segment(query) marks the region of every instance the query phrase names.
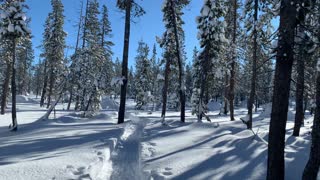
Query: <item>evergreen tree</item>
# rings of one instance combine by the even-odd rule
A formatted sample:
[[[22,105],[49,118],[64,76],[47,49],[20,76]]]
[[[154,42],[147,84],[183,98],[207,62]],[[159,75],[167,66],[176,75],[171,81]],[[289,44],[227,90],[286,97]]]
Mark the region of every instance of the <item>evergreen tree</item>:
[[[223,1],[216,1],[206,0],[201,10],[201,15],[197,19],[198,27],[199,31],[198,38],[200,41],[201,48],[204,48],[200,54],[199,59],[200,66],[199,64],[200,94],[198,90],[194,91],[200,95],[198,103],[199,108],[198,116],[200,121],[204,113],[203,108],[207,102],[204,101],[204,94],[209,77],[208,75],[215,76],[215,73],[221,73],[221,63],[222,64],[220,60],[226,43],[228,42],[224,36],[225,32],[225,23],[223,22],[223,18],[225,14],[224,10],[225,6]]]
[[[126,98],[127,91],[128,71],[128,61],[129,49],[130,29],[131,13],[136,17],[142,16],[145,12],[139,5],[134,2],[134,0],[117,0],[117,5],[119,9],[124,10],[126,15],[125,22],[124,44],[123,54],[122,69],[122,74],[123,82],[121,86],[120,104],[118,116],[118,124],[124,123]]]
[[[178,77],[177,79],[179,83],[176,92],[171,94],[171,98],[177,99],[176,93],[179,92],[181,114],[180,117],[181,122],[185,122],[185,96],[184,73],[184,55],[183,51],[184,45],[184,32],[182,26],[184,23],[182,19],[183,12],[182,11],[185,6],[189,4],[189,0],[167,0],[163,2],[162,13],[163,11],[163,21],[165,25],[166,30],[162,37],[163,38],[158,38],[158,42],[163,49],[164,47],[165,51],[164,56],[166,60],[165,81],[164,89],[163,94],[163,100],[162,117],[164,122],[167,102],[167,94],[169,82],[169,75],[170,71],[178,70]],[[176,80],[173,81],[176,82]]]
[[[249,118],[246,124],[248,129],[252,129],[252,120],[253,108],[254,100],[258,97],[256,96],[257,92],[256,89],[257,89],[256,85],[257,81],[258,62],[258,57],[259,53],[263,53],[263,49],[266,49],[266,47],[270,41],[270,31],[272,28],[271,22],[273,15],[267,7],[271,5],[266,1],[252,0],[248,0],[250,1],[246,1],[244,13],[245,15],[245,27],[250,40],[249,39],[249,44],[252,44],[252,55],[250,59],[252,59],[252,63],[250,63],[252,67],[251,73],[251,77],[250,94],[248,102],[248,110]],[[264,63],[263,59],[260,63]],[[256,106],[257,108],[257,103]]]
[[[23,38],[19,44],[17,48],[17,93],[21,95],[25,95],[30,93],[30,84],[32,76],[31,72],[32,64],[34,57],[34,53],[33,51],[31,39],[27,38]]]
[[[280,18],[279,35],[277,53],[276,70],[275,75],[271,116],[269,132],[268,157],[268,164],[267,179],[284,179],[285,175],[284,149],[285,145],[285,137],[289,97],[291,77],[292,67],[294,59],[294,47],[295,29],[299,24],[303,22],[308,9],[309,4],[306,2],[295,2],[288,0],[281,0]]]
[[[11,44],[11,51],[12,49],[11,56],[12,54],[11,69],[12,73],[11,80],[12,105],[12,120],[11,131],[17,131],[18,128],[16,110],[16,69],[15,65],[16,61],[16,50],[17,44],[21,37],[30,36],[30,31],[27,27],[27,20],[26,16],[23,11],[24,6],[23,1],[16,1],[7,1],[1,4],[0,8],[2,11],[0,17],[1,17],[0,30],[0,38],[4,38],[8,40]]]
[[[64,11],[64,7],[61,0],[51,0],[52,9],[52,13],[50,13],[48,19],[50,19],[50,26],[48,27],[49,32],[46,32],[49,36],[45,43],[44,48],[46,48],[44,55],[48,61],[48,78],[49,82],[48,86],[48,100],[47,107],[48,109],[51,103],[52,96],[56,95],[56,93],[60,91],[58,88],[61,82],[64,77],[66,69],[65,70],[66,65],[64,63],[64,58],[65,40],[66,34],[63,29],[64,23],[64,17],[63,13]]]
[[[103,73],[106,61],[105,52],[101,42],[102,42],[100,34],[100,25],[98,17],[100,13],[99,10],[99,5],[97,0],[92,1],[88,2],[86,13],[86,18],[84,25],[83,44],[83,48],[78,51],[75,58],[76,65],[75,66],[75,74],[79,74],[78,84],[79,86],[78,94],[80,98],[80,110],[84,112],[84,116],[88,115],[87,111],[90,115],[100,109],[100,97],[103,93],[105,82],[105,77]]]
[[[147,105],[151,90],[152,90],[152,82],[150,78],[151,76],[151,66],[150,61],[148,58],[149,52],[149,48],[147,44],[146,44],[142,41],[140,41],[138,46],[136,60],[136,91],[137,89],[136,96],[136,100],[137,104],[135,108],[140,109],[144,106]]]

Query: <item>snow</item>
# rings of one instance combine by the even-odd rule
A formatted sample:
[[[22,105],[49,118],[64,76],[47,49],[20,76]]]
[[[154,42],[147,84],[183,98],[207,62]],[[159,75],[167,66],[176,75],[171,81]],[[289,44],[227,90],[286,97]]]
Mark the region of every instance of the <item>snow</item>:
[[[246,130],[246,126],[239,120],[246,117],[248,111],[244,108],[239,108],[235,110],[236,121],[230,122],[229,116],[219,115],[220,104],[214,101],[207,104],[211,111],[207,114],[213,122],[197,122],[197,117],[192,115],[189,109],[186,113],[186,123],[179,123],[179,112],[168,111],[165,125],[161,122],[160,111],[156,111],[151,114],[146,111],[134,111],[135,104],[133,100],[127,100],[127,111],[124,124],[117,125],[117,101],[106,97],[102,98],[101,105],[103,107],[100,113],[90,118],[83,118],[80,114],[63,110],[63,105],[59,104],[56,109],[56,118],[53,114],[47,122],[38,119],[46,113],[46,109],[39,107],[39,100],[29,96],[18,96],[18,115],[19,129],[17,133],[9,132],[7,127],[10,123],[10,112],[0,118],[0,179],[20,180],[31,179],[92,179],[96,180],[113,179],[229,179],[265,179],[266,175],[267,155],[267,145],[269,125],[271,110],[271,104],[263,105],[253,116],[253,131]],[[301,130],[301,137],[291,137],[294,121],[294,109],[289,107],[285,153],[286,163],[286,175],[285,179],[290,180],[300,179],[304,167],[309,156],[310,134],[313,117],[306,114],[305,126]]]
[[[87,177],[94,179],[109,179],[112,171],[112,163],[110,162],[111,152],[114,140],[112,139],[120,137],[121,131],[121,127],[115,125],[116,121],[116,113],[100,114],[90,119],[82,118],[77,114],[66,111],[62,111],[62,105],[58,105],[56,113],[56,119],[51,118],[47,121],[40,121],[38,120],[47,110],[39,107],[39,104],[35,104],[32,98],[22,96],[18,96],[18,115],[19,131],[16,133],[9,132],[7,127],[10,123],[10,113],[0,117],[0,179],[20,180],[43,179],[79,179]]]
[[[124,84],[124,82],[122,82],[126,79],[123,77],[114,77],[113,79],[112,77],[111,86],[120,86]]]
[[[203,16],[204,17],[209,15],[210,9],[207,5],[204,5],[201,11],[201,16]]]

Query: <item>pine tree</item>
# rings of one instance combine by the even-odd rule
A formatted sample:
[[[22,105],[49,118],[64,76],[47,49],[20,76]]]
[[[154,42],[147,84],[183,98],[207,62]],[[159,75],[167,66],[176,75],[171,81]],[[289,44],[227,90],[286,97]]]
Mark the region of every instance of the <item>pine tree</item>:
[[[111,35],[112,30],[110,21],[109,20],[108,10],[107,6],[103,5],[102,8],[102,18],[100,23],[101,29],[101,46],[103,47],[105,56],[105,60],[106,60],[103,65],[102,77],[102,87],[105,93],[111,93],[111,87],[110,83],[112,79],[113,73],[112,55],[113,55],[111,48],[114,44],[111,40],[112,34]]]
[[[64,55],[65,41],[66,34],[63,29],[64,23],[64,17],[63,13],[64,11],[64,7],[61,0],[51,0],[52,9],[52,13],[48,14],[51,21],[49,29],[49,37],[47,43],[44,48],[47,48],[46,53],[44,54],[48,62],[49,81],[48,98],[47,109],[50,106],[52,97],[54,95],[59,91],[57,88],[60,84],[65,73]]]
[[[1,67],[5,67],[3,71],[4,73],[3,77],[4,81],[2,85],[1,104],[1,112],[0,112],[2,115],[5,114],[5,110],[7,105],[7,101],[9,92],[10,79],[11,75],[11,69],[12,69],[10,60],[9,60],[12,55],[11,54],[9,49],[10,47],[10,43],[7,39],[1,38],[1,43],[3,50],[2,55],[4,63],[5,66],[1,66]]]
[[[122,74],[123,82],[121,86],[120,104],[118,116],[118,124],[124,123],[126,98],[127,89],[128,71],[128,62],[129,48],[130,30],[131,16],[131,12],[136,17],[142,16],[145,12],[141,7],[132,0],[117,0],[117,5],[119,9],[124,10],[126,15],[125,22],[124,44],[123,54],[122,69]]]
[[[206,0],[201,10],[201,15],[197,17],[198,29],[199,29],[198,38],[200,40],[200,44],[203,49],[199,56],[200,70],[200,85],[199,110],[203,110],[198,112],[198,117],[200,121],[205,111],[204,107],[207,102],[204,101],[204,93],[206,89],[206,85],[208,81],[209,73],[213,71],[216,72],[220,72],[221,67],[221,63],[220,61],[222,53],[224,49],[225,44],[228,42],[224,36],[225,32],[225,24],[222,19],[225,15],[224,9],[225,7],[223,1],[214,1]],[[212,73],[211,76],[215,76]]]
[[[299,23],[303,23],[308,3],[304,2],[295,2],[288,0],[282,0],[281,3],[280,15],[279,38],[277,52],[277,56],[275,77],[273,94],[272,109],[269,132],[268,157],[268,164],[267,179],[284,179],[285,175],[284,151],[287,116],[289,101],[289,97],[291,77],[292,68],[294,57],[294,47],[295,29]],[[302,8],[297,8],[298,7],[304,7]]]
[[[32,64],[34,57],[34,51],[33,51],[31,39],[27,38],[23,38],[19,44],[17,48],[17,93],[21,95],[25,95],[29,93],[30,93],[30,83],[32,76],[31,72]]]
[[[182,9],[189,4],[189,0],[167,0],[163,2],[162,13],[163,11],[163,22],[164,20],[166,30],[162,37],[163,38],[158,38],[158,42],[163,49],[164,47],[165,51],[164,56],[166,60],[165,81],[164,89],[163,94],[163,102],[162,115],[163,121],[165,118],[166,107],[167,101],[167,93],[169,82],[169,72],[177,68],[178,72],[178,82],[177,92],[179,92],[180,104],[180,118],[181,122],[185,122],[185,102],[184,67],[184,55],[183,50],[184,44],[183,46],[184,40],[184,32],[182,28],[183,21],[181,16],[183,15]],[[171,97],[176,99],[176,93],[173,93]]]
[[[74,73],[79,75],[77,84],[79,85],[78,95],[80,98],[80,110],[84,112],[84,116],[90,115],[100,109],[100,97],[103,93],[105,82],[105,77],[103,73],[105,67],[106,59],[106,55],[104,49],[102,45],[102,40],[100,35],[101,31],[99,27],[101,27],[99,21],[98,17],[100,13],[99,10],[99,5],[97,1],[98,0],[88,1],[84,26],[83,41],[83,48],[79,50],[75,57],[75,70],[77,71]]]
[[[302,178],[303,180],[307,180],[311,179],[313,180],[317,179],[318,176],[319,179],[320,161],[320,57],[319,59],[320,51],[319,44],[318,44],[314,47],[316,47],[315,51],[313,51],[314,56],[317,62],[316,68],[312,68],[316,70],[316,83],[316,100],[315,98],[316,102],[315,112],[312,130],[312,138],[310,152],[309,159],[304,169]],[[314,36],[315,36],[314,40],[319,43],[320,37],[320,0],[315,0],[317,1],[313,1],[314,5],[314,6],[311,10],[313,17],[309,19],[311,19],[313,25],[311,30],[314,32]]]
[[[150,61],[148,58],[149,52],[149,48],[147,44],[146,44],[142,41],[140,41],[138,46],[136,60],[136,82],[135,86],[137,91],[136,94],[136,100],[137,104],[135,108],[140,109],[144,106],[147,105],[150,94],[152,87],[152,82],[150,78],[151,76],[151,66]]]
[[[18,128],[16,110],[16,69],[15,65],[16,59],[16,49],[17,43],[21,37],[28,36],[30,35],[30,31],[27,27],[27,23],[26,22],[27,18],[23,11],[24,6],[23,1],[7,1],[2,4],[0,8],[2,11],[0,17],[1,17],[0,30],[0,34],[1,38],[6,38],[11,42],[12,56],[11,68],[12,73],[11,80],[12,102],[12,122],[11,131],[17,131]]]
[[[250,93],[248,103],[248,110],[249,118],[246,124],[248,129],[252,129],[252,122],[253,106],[254,102],[257,98],[256,93],[257,95],[258,63],[259,63],[258,59],[258,55],[263,53],[263,49],[268,48],[267,46],[270,41],[270,29],[272,29],[271,21],[274,15],[270,11],[268,7],[270,4],[266,1],[254,0],[246,1],[244,12],[245,16],[245,27],[247,32],[249,44],[251,45],[252,49],[252,55],[248,57],[253,60],[250,62],[251,68],[251,76]],[[264,63],[265,60],[260,60],[260,64]],[[257,108],[257,103],[256,106]]]

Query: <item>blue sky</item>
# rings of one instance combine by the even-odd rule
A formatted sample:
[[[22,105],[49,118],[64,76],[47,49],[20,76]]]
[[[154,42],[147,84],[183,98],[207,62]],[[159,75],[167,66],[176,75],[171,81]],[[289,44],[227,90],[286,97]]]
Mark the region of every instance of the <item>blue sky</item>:
[[[155,36],[161,36],[164,31],[164,27],[162,21],[162,14],[161,9],[163,0],[137,0],[138,3],[145,9],[146,13],[144,16],[134,20],[137,23],[133,23],[131,27],[131,32],[129,56],[129,66],[134,66],[134,59],[136,52],[138,41],[143,39],[151,48],[156,41]],[[34,36],[33,41],[36,56],[35,63],[37,63],[40,52],[40,50],[37,46],[41,45],[44,21],[51,9],[50,0],[28,0],[26,1],[30,8],[27,13],[32,19],[31,27],[33,36]],[[113,60],[118,56],[122,61],[124,28],[124,14],[116,8],[116,0],[99,0],[100,5],[105,4],[109,9],[109,15],[113,31],[113,36],[112,41],[116,44],[113,48],[114,54]],[[203,1],[193,0],[185,10],[185,14],[183,18],[185,22],[184,26],[186,38],[186,48],[188,61],[191,61],[193,48],[199,44],[196,38],[197,32],[195,17],[199,15],[202,4]],[[62,0],[65,7],[65,31],[69,34],[66,40],[68,46],[74,46],[76,41],[76,34],[77,29],[76,25],[80,10],[80,0]],[[158,56],[160,57],[162,51],[158,46]],[[73,50],[69,50],[68,55],[70,56]]]

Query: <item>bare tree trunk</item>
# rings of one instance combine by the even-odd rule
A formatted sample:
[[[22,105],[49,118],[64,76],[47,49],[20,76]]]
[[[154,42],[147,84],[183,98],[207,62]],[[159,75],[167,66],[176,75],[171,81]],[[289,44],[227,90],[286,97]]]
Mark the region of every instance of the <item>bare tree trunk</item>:
[[[45,60],[44,69],[44,73],[43,71],[44,77],[44,81],[41,97],[40,103],[40,107],[43,107],[44,106],[45,96],[46,98],[47,84],[48,78],[47,71],[47,67],[48,63],[47,65],[47,60]]]
[[[312,139],[310,153],[309,159],[306,166],[304,170],[302,179],[305,180],[316,180],[319,173],[320,167],[320,73],[319,70],[317,75],[316,94],[316,106],[314,119],[312,131]]]
[[[52,66],[51,64],[50,71],[50,76],[49,80],[50,78],[49,87],[48,99],[47,108],[48,108],[50,107],[52,94],[53,94],[53,90],[55,82],[55,80],[54,71]]]
[[[237,25],[237,0],[233,0],[233,21],[233,35],[232,40],[234,48],[233,50],[233,54],[231,66],[230,85],[229,94],[230,118],[231,121],[234,121],[234,103],[235,91],[235,87],[236,69],[236,61],[237,57],[236,52],[236,43]]]
[[[72,86],[70,90],[70,95],[68,103],[67,110],[70,110],[71,102],[72,104],[73,95],[73,91]]]
[[[123,85],[122,83],[121,87],[120,104],[118,116],[118,124],[124,123],[125,112],[126,96],[127,87],[128,77],[128,62],[129,46],[130,30],[131,8],[132,4],[131,0],[126,0],[126,10],[125,25],[124,44],[123,54],[122,71]]]
[[[12,65],[10,61],[7,61],[7,67],[5,80],[3,85],[1,101],[1,113],[2,115],[5,114],[5,110],[7,105],[7,96],[8,96],[10,80],[12,67],[11,67]]]
[[[294,32],[297,24],[296,19],[296,3],[291,3],[291,0],[282,0],[281,2],[280,19],[278,48],[277,51],[275,77],[273,97],[271,118],[269,130],[268,157],[268,161],[267,180],[284,179],[285,175],[284,149],[285,145],[285,139],[287,116],[289,101],[290,87],[292,67],[294,58],[293,56],[294,42],[295,33]]]
[[[253,54],[252,69],[251,88],[248,106],[248,109],[249,119],[247,123],[247,129],[252,129],[253,113],[253,104],[255,100],[256,87],[257,71],[257,50],[258,46],[257,39],[257,33],[256,26],[258,19],[258,0],[255,0],[254,9],[254,21],[253,40]]]
[[[184,80],[184,69],[182,60],[181,55],[180,49],[180,45],[178,33],[176,18],[175,8],[175,4],[173,0],[171,0],[171,7],[173,22],[175,38],[176,48],[176,54],[178,62],[179,70],[179,85],[180,103],[180,108],[181,112],[180,117],[181,122],[185,122],[185,90],[183,82]]]
[[[226,71],[225,78],[225,83],[224,98],[224,112],[223,112],[226,116],[228,113],[228,100],[229,102],[228,98],[229,99],[228,95],[229,93],[228,94],[229,90],[228,92],[229,87],[228,89],[229,83],[229,76],[227,72]]]
[[[169,82],[170,66],[170,60],[168,59],[166,59],[165,74],[164,84],[162,96],[163,101],[162,106],[162,112],[161,117],[163,118],[163,122],[164,121],[166,113],[167,103],[167,98],[168,88]]]
[[[15,38],[13,39],[12,56],[13,56],[12,61],[12,77],[11,81],[12,99],[12,127],[11,131],[17,131],[18,129],[17,119],[16,110],[16,77],[15,60],[16,62],[16,40]]]
[[[296,85],[296,107],[295,122],[294,127],[293,136],[299,136],[300,132],[300,129],[303,123],[304,119],[304,110],[303,106],[304,90],[304,68],[305,64],[303,58],[302,60],[303,53],[303,49],[302,51],[300,46],[299,48],[299,52],[297,62],[297,73],[298,75]],[[300,29],[302,30],[303,29],[299,28]]]

